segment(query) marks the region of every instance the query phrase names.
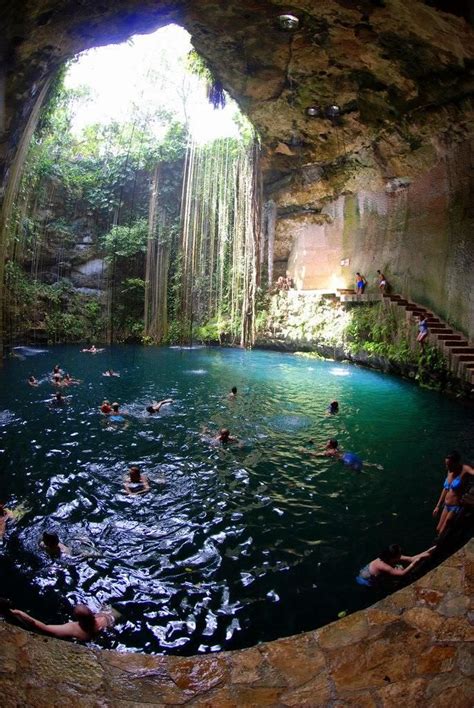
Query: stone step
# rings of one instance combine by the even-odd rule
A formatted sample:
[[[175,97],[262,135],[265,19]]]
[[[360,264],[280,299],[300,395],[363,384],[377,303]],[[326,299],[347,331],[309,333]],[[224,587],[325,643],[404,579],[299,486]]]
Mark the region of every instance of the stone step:
[[[454,332],[453,330],[444,325],[436,323],[434,326],[430,327],[429,328],[430,333],[435,334],[453,334]]]
[[[469,347],[467,343],[453,343],[452,348],[450,343],[446,343],[445,347],[450,347],[450,353],[453,355],[460,355],[464,356],[469,355],[474,355],[474,347]]]
[[[458,335],[447,333],[440,333],[436,335],[437,340],[442,342],[443,341],[454,341],[461,342],[462,339],[460,335]]]
[[[469,362],[470,364],[471,360],[474,364],[474,361],[471,354],[458,354],[452,357],[455,359],[459,362]]]

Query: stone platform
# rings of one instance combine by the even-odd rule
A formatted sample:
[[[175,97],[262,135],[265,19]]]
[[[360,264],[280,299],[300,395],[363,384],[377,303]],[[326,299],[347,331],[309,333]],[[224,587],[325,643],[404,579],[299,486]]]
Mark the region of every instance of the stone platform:
[[[243,650],[188,658],[124,653],[93,649],[46,637],[0,622],[0,702],[3,708],[24,707],[99,707],[122,708],[187,704],[218,707],[266,705],[274,706],[389,707],[471,708],[474,704],[474,539],[466,546],[419,580],[370,607],[317,630]]]

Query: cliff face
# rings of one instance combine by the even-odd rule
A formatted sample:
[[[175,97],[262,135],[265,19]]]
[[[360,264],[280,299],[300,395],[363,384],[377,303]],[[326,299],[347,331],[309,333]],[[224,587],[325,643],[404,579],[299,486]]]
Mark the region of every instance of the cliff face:
[[[149,0],[120,0],[102,7],[89,0],[31,0],[24,8],[11,5],[5,45],[8,71],[3,152],[5,201],[2,220],[8,217],[24,146],[35,120],[34,112],[54,71],[67,57],[89,47],[123,39],[136,32],[150,31],[172,21],[184,25],[217,77],[251,119],[262,138],[265,195],[277,204],[275,274],[288,269],[303,288],[327,288],[352,282],[355,270],[363,270],[369,276],[380,267],[401,292],[432,307],[474,337],[472,286],[473,231],[468,203],[470,167],[468,146],[472,131],[472,68],[474,53],[473,32],[465,20],[439,11],[418,0],[327,0],[318,4],[308,0],[294,0],[291,9],[300,22],[296,31],[283,30],[277,16],[289,8],[278,0],[231,0],[225,3],[206,0],[153,1]]]

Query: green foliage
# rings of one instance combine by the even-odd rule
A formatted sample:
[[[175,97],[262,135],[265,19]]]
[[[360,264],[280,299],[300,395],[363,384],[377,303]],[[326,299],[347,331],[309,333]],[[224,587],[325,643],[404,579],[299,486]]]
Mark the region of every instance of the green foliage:
[[[101,244],[105,251],[109,260],[118,257],[128,258],[137,254],[146,252],[148,233],[148,227],[146,219],[140,219],[130,226],[115,226],[102,238]]]
[[[392,311],[378,304],[366,306],[358,306],[352,310],[352,318],[346,329],[346,338],[349,350],[353,353],[364,351],[371,355],[385,358],[400,364],[415,364],[417,359],[410,346],[410,334],[405,324],[401,324]]]

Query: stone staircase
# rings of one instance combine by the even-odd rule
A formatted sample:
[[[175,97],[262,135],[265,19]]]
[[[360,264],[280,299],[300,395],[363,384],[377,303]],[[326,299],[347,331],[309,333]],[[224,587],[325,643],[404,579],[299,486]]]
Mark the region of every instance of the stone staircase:
[[[390,307],[402,308],[406,314],[407,320],[416,323],[420,317],[426,318],[429,330],[428,342],[436,347],[445,355],[451,372],[461,380],[471,385],[474,385],[474,344],[470,343],[462,333],[456,331],[429,310],[396,294],[383,294],[384,304]]]
[[[396,294],[383,293],[358,295],[354,289],[337,289],[337,297],[342,302],[370,302],[382,300],[385,305],[389,307],[401,308],[404,312],[408,321],[415,324],[419,317],[426,318],[429,330],[428,342],[438,348],[446,357],[451,372],[458,378],[468,384],[474,385],[474,344],[468,341],[463,334],[454,330],[446,323],[429,310]]]

